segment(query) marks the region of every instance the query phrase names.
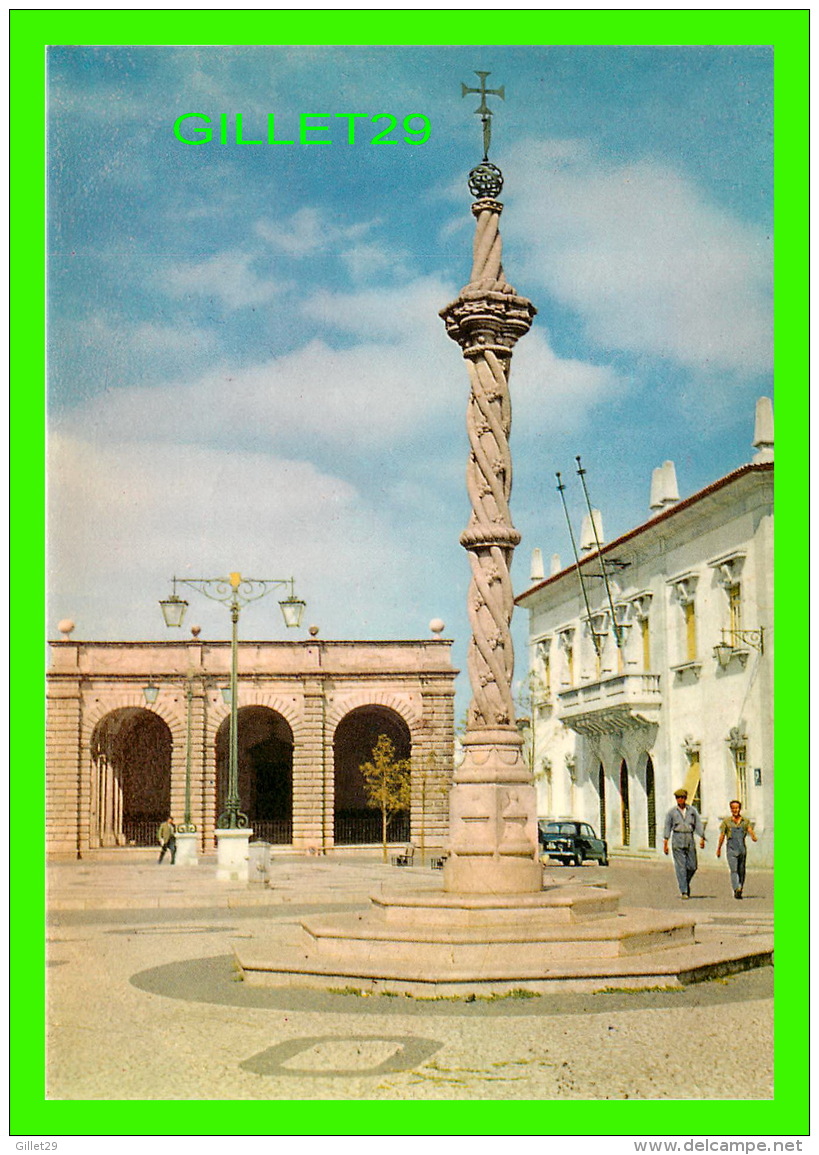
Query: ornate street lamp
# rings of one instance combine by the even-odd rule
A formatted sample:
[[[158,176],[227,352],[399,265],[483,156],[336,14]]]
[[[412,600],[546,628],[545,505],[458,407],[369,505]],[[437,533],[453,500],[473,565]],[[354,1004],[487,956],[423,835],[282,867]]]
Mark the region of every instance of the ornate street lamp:
[[[166,625],[173,628],[181,626],[188,603],[177,595],[176,584],[183,584],[212,599],[229,607],[232,622],[231,645],[230,709],[228,788],[224,809],[217,819],[217,829],[233,829],[248,827],[248,817],[241,811],[238,789],[238,625],[241,608],[277,589],[289,586],[290,595],[279,603],[287,627],[294,628],[300,625],[305,603],[294,594],[294,579],[245,579],[238,573],[231,573],[227,578],[197,579],[185,579],[173,578],[173,591],[170,597],[159,601]]]

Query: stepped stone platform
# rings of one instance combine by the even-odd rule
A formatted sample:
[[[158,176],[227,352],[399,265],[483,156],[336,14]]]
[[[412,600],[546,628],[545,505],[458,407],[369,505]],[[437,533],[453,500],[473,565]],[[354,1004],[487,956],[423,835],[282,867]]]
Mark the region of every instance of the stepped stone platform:
[[[284,944],[271,937],[246,940],[233,948],[237,964],[249,985],[339,987],[427,997],[503,993],[521,989],[542,993],[554,989],[596,990],[613,987],[677,986],[772,963],[772,936],[697,936],[695,918],[680,913],[641,909],[620,909],[621,894],[602,885],[564,884],[548,878],[540,892],[516,895],[491,895],[423,892],[372,896],[370,910],[302,920],[298,944]]]

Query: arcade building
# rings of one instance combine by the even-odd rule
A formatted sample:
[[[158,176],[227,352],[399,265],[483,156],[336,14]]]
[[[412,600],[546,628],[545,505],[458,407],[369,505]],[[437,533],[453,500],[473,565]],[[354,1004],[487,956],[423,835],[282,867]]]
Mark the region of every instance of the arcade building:
[[[410,760],[411,808],[392,817],[388,833],[391,842],[442,847],[447,830],[447,791],[452,772],[455,676],[448,641],[435,636],[421,641],[324,641],[314,637],[301,642],[241,641],[238,646],[238,777],[240,802],[255,836],[284,851],[321,853],[359,850],[381,842],[381,813],[368,805],[360,766],[369,760],[380,734],[391,738],[396,758]],[[225,698],[230,679],[230,643],[193,637],[183,641],[129,642],[76,641],[69,635],[51,642],[47,687],[47,851],[79,858],[104,849],[156,846],[157,826],[170,814],[180,823],[188,810],[202,853],[213,851],[215,827],[227,790],[230,707]]]

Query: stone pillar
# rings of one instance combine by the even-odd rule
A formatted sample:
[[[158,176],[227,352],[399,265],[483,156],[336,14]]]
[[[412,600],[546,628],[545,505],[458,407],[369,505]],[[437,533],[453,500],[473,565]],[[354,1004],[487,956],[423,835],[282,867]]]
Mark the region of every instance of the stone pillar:
[[[216,739],[218,731],[218,715],[213,704],[206,696],[203,700],[203,710],[201,736],[203,776],[202,809],[202,847],[205,854],[213,852],[216,823],[218,814],[217,803],[217,770]]]
[[[197,832],[185,833],[176,832],[176,838],[177,848],[176,853],[175,864],[182,866],[198,866],[198,836]]]
[[[213,793],[213,786],[209,784],[208,779],[215,779],[214,752],[208,751],[205,738],[206,730],[207,690],[198,683],[194,683],[194,692],[191,704],[191,819],[196,828],[196,841],[197,851],[207,852],[210,848],[207,842],[206,825],[208,818],[213,819],[212,814],[208,814],[207,800]]]
[[[454,700],[452,690],[435,684],[422,689],[422,725],[414,740],[413,749],[411,820],[411,841],[427,854],[433,849],[439,855],[447,840],[448,797],[452,779],[453,758],[452,739],[454,719]]]
[[[79,683],[72,681],[67,683],[52,683],[48,689],[46,735],[46,847],[49,852],[81,854],[82,849],[87,848],[89,835],[89,799],[83,786],[81,738],[81,697]]]
[[[254,831],[248,827],[237,829],[216,829],[217,857],[217,869],[216,876],[218,881],[233,881],[248,882],[249,840]]]
[[[294,735],[293,768],[293,825],[292,840],[294,849],[316,849],[322,846],[322,783],[324,731],[323,686],[320,679],[308,678],[304,680],[303,723],[298,735]]]
[[[187,735],[186,730],[187,706],[184,691],[174,687],[173,704],[174,723],[169,725],[172,739],[170,773],[170,812],[177,825],[182,823],[185,809],[185,788]]]
[[[511,688],[514,660],[510,628],[514,599],[510,576],[512,554],[521,537],[512,524],[509,503],[512,481],[510,445],[511,405],[508,383],[513,346],[529,330],[536,309],[507,283],[502,268],[499,220],[503,205],[495,199],[502,186],[501,172],[486,162],[470,173],[470,190],[478,198],[471,208],[476,220],[471,279],[457,300],[441,311],[449,336],[461,346],[472,386],[466,421],[470,447],[466,481],[473,513],[460,541],[469,554],[472,576],[467,600],[472,633],[468,656],[468,669],[473,695],[469,710],[463,762],[456,772],[450,798],[450,856],[445,867],[445,890],[478,893],[520,893],[540,890],[542,877],[537,851],[536,795],[532,774],[521,754],[522,740],[516,728]]]

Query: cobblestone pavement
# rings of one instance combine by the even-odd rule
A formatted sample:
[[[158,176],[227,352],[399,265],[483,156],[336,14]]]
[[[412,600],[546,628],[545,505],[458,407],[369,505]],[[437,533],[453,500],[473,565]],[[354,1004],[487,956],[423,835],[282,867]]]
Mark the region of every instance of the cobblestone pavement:
[[[276,929],[284,939],[295,934],[299,918],[309,913],[355,909],[380,890],[440,888],[441,875],[421,867],[397,870],[374,859],[274,859],[271,889],[217,883],[211,859],[189,868],[158,867],[150,852],[126,858],[56,863],[49,867],[48,970],[48,1096],[53,1099],[563,1099],[751,1099],[772,1097],[773,973],[767,968],[678,990],[584,994],[559,993],[523,998],[425,1000],[329,991],[253,988],[239,981],[232,960],[232,942]],[[730,925],[741,933],[772,926],[772,873],[750,869],[744,902],[732,900],[725,866],[705,866],[695,878],[696,899],[684,906],[709,926]],[[670,864],[621,860],[608,869],[586,866],[580,873],[622,891],[624,905],[667,907],[678,903]],[[737,1064],[729,1039],[740,1012],[746,1037],[754,1039],[754,1064]]]

